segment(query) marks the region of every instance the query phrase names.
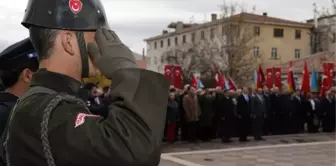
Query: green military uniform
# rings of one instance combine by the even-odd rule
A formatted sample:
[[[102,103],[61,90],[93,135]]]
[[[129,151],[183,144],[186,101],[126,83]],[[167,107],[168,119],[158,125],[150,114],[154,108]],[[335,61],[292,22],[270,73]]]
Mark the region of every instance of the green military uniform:
[[[105,76],[113,81],[110,98],[109,112],[106,118],[91,114],[83,101],[75,97],[82,83],[68,76],[41,69],[34,74],[31,86],[14,109],[6,136],[5,151],[4,157],[8,166],[57,166],[148,166],[158,165],[160,158],[161,141],[163,134],[167,102],[168,82],[165,77],[157,73],[137,68],[131,65],[126,68],[120,66],[116,71],[108,70],[110,66],[118,65],[122,63],[114,64],[118,59],[112,56],[119,53],[106,51],[103,62],[99,68]],[[99,0],[29,0],[23,25],[27,27],[36,26],[79,31],[77,38],[82,36],[81,31],[96,30],[107,26],[104,10]],[[87,58],[85,54],[81,54],[82,58],[83,68],[87,67]],[[81,53],[87,48],[80,45]],[[123,52],[130,56],[128,49]],[[97,41],[100,46],[105,42]],[[82,73],[88,72],[84,69]]]

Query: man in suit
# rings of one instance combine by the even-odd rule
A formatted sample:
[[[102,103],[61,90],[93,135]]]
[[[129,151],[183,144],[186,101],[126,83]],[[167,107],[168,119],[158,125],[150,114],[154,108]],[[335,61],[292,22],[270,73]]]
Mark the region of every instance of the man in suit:
[[[230,96],[230,92],[227,90],[224,91],[224,96],[221,101],[222,105],[223,103],[223,110],[221,110],[220,119],[220,126],[222,142],[224,143],[228,143],[231,142],[231,139],[230,139],[233,135],[233,129],[235,118],[235,104],[231,97]]]
[[[271,121],[272,112],[272,108],[270,100],[270,96],[271,96],[270,92],[267,86],[265,86],[263,90],[263,96],[266,106],[266,110],[264,120],[263,130],[263,134],[266,135],[270,134],[272,130],[271,125],[272,119]]]
[[[272,124],[272,133],[273,135],[282,134],[283,132],[282,123],[283,113],[282,109],[283,105],[282,96],[278,87],[275,87],[273,90],[274,93],[270,96],[270,100],[272,108],[272,118],[271,116]]]
[[[321,116],[322,122],[323,132],[333,132],[333,131],[335,127],[335,100],[332,95],[332,91],[330,89],[328,92],[327,90],[326,96],[321,100],[321,104],[320,104],[322,109],[320,111],[322,115]]]
[[[257,91],[257,92],[251,99],[251,108],[252,126],[252,134],[254,135],[254,139],[257,141],[263,140],[262,136],[262,132],[264,123],[264,119],[266,112],[266,102],[264,97],[263,96],[263,91],[260,87]]]
[[[239,140],[240,142],[244,142],[248,141],[247,138],[249,130],[250,122],[251,103],[251,101],[248,88],[244,87],[243,90],[242,94],[238,97],[237,111],[238,121],[238,132]]]

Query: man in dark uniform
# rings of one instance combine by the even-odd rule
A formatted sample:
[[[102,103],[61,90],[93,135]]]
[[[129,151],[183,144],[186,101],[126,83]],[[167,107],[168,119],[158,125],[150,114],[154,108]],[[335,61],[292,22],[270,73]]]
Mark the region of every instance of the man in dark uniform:
[[[32,75],[38,68],[38,62],[36,54],[33,45],[28,38],[14,44],[10,46],[0,53],[0,77],[4,85],[5,92],[0,92],[0,134],[2,134],[5,129],[10,111],[13,107],[17,101],[18,97],[22,96],[29,87],[31,81]]]
[[[109,30],[105,12],[100,0],[29,0],[26,10],[23,25],[28,28],[31,40],[38,54],[40,68],[33,76],[31,86],[12,111],[4,146],[7,165],[16,166],[30,165],[35,166],[108,166],[112,165],[119,166],[153,166],[159,164],[161,144],[163,134],[167,103],[168,81],[163,75],[153,72],[138,68],[131,51],[122,43],[114,32]],[[83,101],[75,97],[80,87],[82,78],[95,76],[98,68],[107,78],[113,81],[109,98],[111,102],[107,118],[103,118],[98,115],[91,114]]]

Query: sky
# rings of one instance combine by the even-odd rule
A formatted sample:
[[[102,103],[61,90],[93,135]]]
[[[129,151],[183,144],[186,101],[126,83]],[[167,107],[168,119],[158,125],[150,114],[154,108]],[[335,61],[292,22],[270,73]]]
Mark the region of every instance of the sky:
[[[118,35],[123,42],[133,51],[138,53],[142,53],[142,49],[146,47],[146,44],[143,40],[147,38],[161,34],[163,29],[166,29],[168,24],[172,22],[179,21],[198,23],[209,21],[211,17],[211,13],[220,13],[219,6],[223,4],[223,0],[102,0],[110,26]],[[255,6],[255,13],[260,14],[267,12],[269,16],[299,21],[304,21],[313,18],[313,3],[316,3],[319,8],[331,6],[331,0],[244,0],[226,0],[226,4],[235,3],[244,4],[247,11],[252,11],[253,6]],[[20,24],[22,20],[25,8],[27,4],[28,0],[17,0],[13,1],[2,1],[0,4],[0,51],[12,44],[28,36],[28,31]]]

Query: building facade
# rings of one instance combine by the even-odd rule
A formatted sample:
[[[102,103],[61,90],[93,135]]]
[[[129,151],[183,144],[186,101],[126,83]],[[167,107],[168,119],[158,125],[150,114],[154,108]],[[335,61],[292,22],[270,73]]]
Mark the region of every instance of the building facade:
[[[253,61],[253,66],[261,64],[267,66],[273,66],[277,64],[281,64],[294,59],[299,59],[311,55],[310,42],[310,32],[313,24],[286,20],[268,16],[266,12],[260,15],[249,13],[240,13],[227,18],[217,18],[216,14],[211,15],[211,21],[203,24],[186,24],[182,22],[172,23],[167,27],[173,29],[169,31],[165,30],[159,35],[145,39],[147,46],[147,55],[150,59],[149,69],[163,74],[164,66],[168,64],[175,64],[166,58],[171,53],[176,59],[183,58],[175,65],[181,65],[184,69],[192,67],[187,65],[192,59],[185,58],[186,54],[191,50],[196,50],[200,47],[208,47],[208,45],[213,45],[210,50],[203,50],[203,56],[217,52],[216,56],[212,56],[211,60],[219,63],[219,67],[226,68],[230,57],[228,49],[232,49],[239,44],[236,43],[237,40],[244,41],[243,32],[248,32],[246,36],[250,37],[246,43],[239,43],[247,46],[237,48],[245,51],[246,56],[253,56],[260,57],[260,61]],[[239,39],[234,39],[235,46],[232,47],[229,38],[233,38],[233,33],[232,29],[239,29]],[[209,39],[214,42],[201,42],[206,40]],[[229,27],[229,33],[226,32]],[[190,53],[191,57],[194,54]]]

